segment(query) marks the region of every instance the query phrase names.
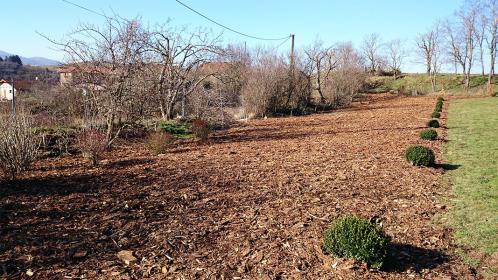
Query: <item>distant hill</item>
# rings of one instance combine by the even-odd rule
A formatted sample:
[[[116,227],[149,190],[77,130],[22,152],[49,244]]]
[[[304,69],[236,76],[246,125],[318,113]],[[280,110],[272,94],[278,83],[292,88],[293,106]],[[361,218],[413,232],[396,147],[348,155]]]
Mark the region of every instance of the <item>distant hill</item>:
[[[33,57],[29,58],[21,56],[20,56],[23,63],[23,65],[42,66],[54,66],[62,64],[61,62],[54,60],[42,57]],[[11,55],[13,54],[0,50],[0,57],[5,58],[3,57]]]

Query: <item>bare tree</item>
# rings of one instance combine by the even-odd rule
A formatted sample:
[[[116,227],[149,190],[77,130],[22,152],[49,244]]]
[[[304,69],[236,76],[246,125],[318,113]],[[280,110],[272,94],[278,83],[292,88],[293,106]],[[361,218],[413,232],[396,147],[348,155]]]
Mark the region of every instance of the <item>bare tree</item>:
[[[433,54],[435,47],[435,34],[433,30],[431,30],[427,32],[422,34],[419,34],[417,38],[416,39],[416,43],[418,51],[418,53],[422,59],[425,66],[427,75],[430,76],[432,69],[432,60]]]
[[[455,64],[459,64],[462,70],[462,75],[465,75],[467,68],[467,56],[468,52],[466,51],[465,46],[464,39],[461,33],[457,27],[455,27],[455,24],[447,20],[444,24],[444,29],[447,43],[448,47],[448,53]]]
[[[423,63],[425,64],[427,73],[431,80],[432,91],[436,91],[436,82],[437,75],[440,69],[441,63],[441,50],[440,25],[437,23],[427,32],[419,35],[416,40],[417,47],[419,56],[423,58]]]
[[[110,148],[113,142],[119,135],[124,125],[121,120],[124,113],[129,111],[129,105],[134,103],[130,100],[136,96],[136,85],[133,81],[134,77],[143,70],[144,56],[146,52],[147,32],[142,28],[139,20],[124,20],[118,17],[112,18],[108,17],[103,27],[87,24],[82,24],[60,41],[51,40],[65,52],[73,74],[72,85],[84,91],[86,107],[86,118],[92,127],[101,128],[100,120],[104,122],[106,147]]]
[[[484,42],[487,38],[486,37],[486,29],[488,25],[488,18],[484,10],[485,8],[484,6],[480,4],[478,8],[477,22],[476,27],[475,38],[476,36],[477,45],[479,48],[479,56],[481,68],[481,73],[483,77],[485,74],[484,51]]]
[[[241,102],[246,117],[260,117],[270,115],[285,115],[302,114],[306,111],[310,102],[311,90],[310,81],[308,75],[303,71],[304,65],[301,57],[295,56],[295,71],[289,71],[290,65],[286,57],[277,54],[273,51],[257,50],[253,55],[253,63],[248,72],[247,82],[242,89]]]
[[[342,43],[338,43],[334,49],[334,55],[337,62],[337,66],[332,73],[331,78],[327,81],[330,83],[329,88],[331,88],[330,92],[331,96],[329,98],[331,107],[338,107],[346,105],[350,103],[356,95],[364,89],[366,78],[364,59],[360,53],[356,50],[351,42],[346,42]]]
[[[317,91],[320,97],[320,102],[325,103],[324,89],[326,82],[329,78],[331,73],[337,66],[337,61],[334,56],[334,51],[331,47],[325,48],[323,46],[323,42],[316,40],[313,45],[309,47],[304,50],[307,60],[307,67],[306,67],[308,74],[313,81],[312,85],[312,89]]]
[[[384,46],[386,46],[388,62],[389,67],[393,73],[393,77],[395,81],[397,78],[397,73],[401,71],[401,67],[407,55],[407,52],[402,41],[398,39],[389,42]]]
[[[218,50],[217,45],[219,37],[212,37],[210,33],[200,29],[190,33],[186,28],[177,31],[165,25],[159,27],[156,31],[152,32],[149,47],[155,55],[151,66],[155,69],[151,72],[156,72],[155,91],[158,95],[159,108],[163,119],[171,119],[174,115],[174,108],[180,101],[182,105],[181,115],[185,116],[184,107],[185,101],[188,96],[197,89],[205,79],[212,75],[212,73],[201,73],[200,66],[213,60],[215,52]]]
[[[486,2],[484,5],[485,9],[482,11],[487,11],[487,31],[488,35],[486,39],[488,48],[489,55],[490,59],[489,58],[490,67],[488,79],[488,89],[491,93],[492,89],[491,87],[494,79],[496,58],[497,49],[498,41],[497,39],[498,35],[497,28],[498,30],[498,0],[486,0]]]
[[[468,64],[467,68],[467,72],[465,74],[465,87],[468,89],[470,85],[470,75],[474,60],[474,51],[477,45],[476,38],[476,32],[477,10],[473,7],[469,9],[462,9],[458,14],[461,22],[464,38],[466,55]]]
[[[379,70],[380,62],[380,57],[379,53],[382,45],[380,35],[376,33],[373,33],[368,35],[363,39],[361,47],[363,54],[368,62],[369,72],[373,73]]]

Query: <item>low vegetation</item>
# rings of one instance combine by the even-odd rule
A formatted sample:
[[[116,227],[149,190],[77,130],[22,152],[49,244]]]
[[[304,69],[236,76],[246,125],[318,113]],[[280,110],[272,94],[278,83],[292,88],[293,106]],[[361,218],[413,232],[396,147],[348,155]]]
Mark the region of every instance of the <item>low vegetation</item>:
[[[387,249],[390,239],[379,227],[365,219],[352,216],[346,216],[337,219],[325,232],[324,243],[325,251],[337,257],[346,258],[350,258],[367,263],[374,268],[381,268],[387,256]]]
[[[148,137],[146,146],[151,153],[156,155],[168,153],[169,148],[170,150],[175,141],[175,139],[170,133],[159,131],[160,132],[155,132],[151,133]]]
[[[88,160],[92,167],[97,167],[101,154],[107,149],[107,144],[106,137],[104,133],[97,129],[85,129],[77,134],[77,146],[81,152],[84,158]]]
[[[191,138],[192,130],[191,132],[190,126],[189,124],[185,122],[169,121],[164,121],[159,123],[159,130],[161,131],[169,134],[175,138],[180,139],[187,139]]]
[[[440,125],[439,121],[435,119],[432,119],[428,121],[427,126],[431,128],[439,128],[440,126]]]
[[[433,151],[429,148],[424,146],[418,146],[413,146],[408,148],[405,153],[405,157],[408,162],[415,166],[433,166],[435,162],[435,155]]]
[[[434,111],[435,112],[431,113],[431,118],[437,119],[440,118],[441,114],[440,112]]]
[[[211,132],[211,125],[207,122],[203,120],[199,119],[197,119],[192,121],[192,131],[196,138],[202,142],[204,142],[208,140],[209,135]]]
[[[421,139],[426,140],[436,140],[438,135],[437,134],[436,130],[431,129],[427,129],[422,131],[421,130],[420,135],[419,133]]]
[[[0,167],[7,179],[14,180],[22,172],[29,168],[38,155],[39,141],[33,132],[31,121],[30,117],[24,114],[19,114],[16,116],[3,116],[3,118],[0,122]]]
[[[452,185],[452,190],[455,198],[451,200],[453,206],[448,215],[448,223],[456,229],[455,236],[458,243],[491,254],[498,251],[498,215],[496,215],[498,207],[498,140],[498,118],[496,118],[496,111],[498,107],[498,98],[485,98],[481,99],[469,99],[452,101],[448,115],[448,141],[444,160],[459,167],[448,173],[447,177]]]

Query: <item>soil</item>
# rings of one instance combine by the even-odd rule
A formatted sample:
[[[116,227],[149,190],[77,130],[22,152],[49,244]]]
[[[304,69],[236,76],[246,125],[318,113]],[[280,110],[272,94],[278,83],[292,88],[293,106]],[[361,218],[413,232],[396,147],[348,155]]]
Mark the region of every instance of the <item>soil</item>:
[[[0,203],[0,276],[10,279],[248,279],[474,279],[476,273],[457,258],[449,230],[433,222],[433,217],[447,211],[441,198],[449,192],[439,179],[449,165],[440,164],[435,168],[415,167],[404,161],[404,151],[409,145],[420,144],[431,146],[440,160],[443,139],[431,142],[420,140],[418,136],[434,107],[435,97],[402,97],[384,94],[370,96],[343,110],[307,116],[248,121],[225,131],[216,132],[207,144],[184,140],[167,154],[156,156],[150,154],[140,142],[126,142],[104,155],[99,167],[91,169],[79,156],[66,156],[41,160],[16,183],[1,182]],[[334,219],[344,214],[355,214],[377,223],[394,239],[389,258],[383,270],[373,270],[362,264],[325,255],[322,249],[323,232]],[[437,132],[444,137],[444,127]]]

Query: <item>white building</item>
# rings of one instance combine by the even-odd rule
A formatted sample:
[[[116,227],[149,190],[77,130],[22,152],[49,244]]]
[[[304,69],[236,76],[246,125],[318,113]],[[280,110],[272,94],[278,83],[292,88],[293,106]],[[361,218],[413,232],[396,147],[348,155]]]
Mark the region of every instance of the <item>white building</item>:
[[[0,80],[0,100],[12,100],[13,96],[13,88],[11,84],[4,80]],[[14,93],[17,93],[17,90],[14,89]]]

